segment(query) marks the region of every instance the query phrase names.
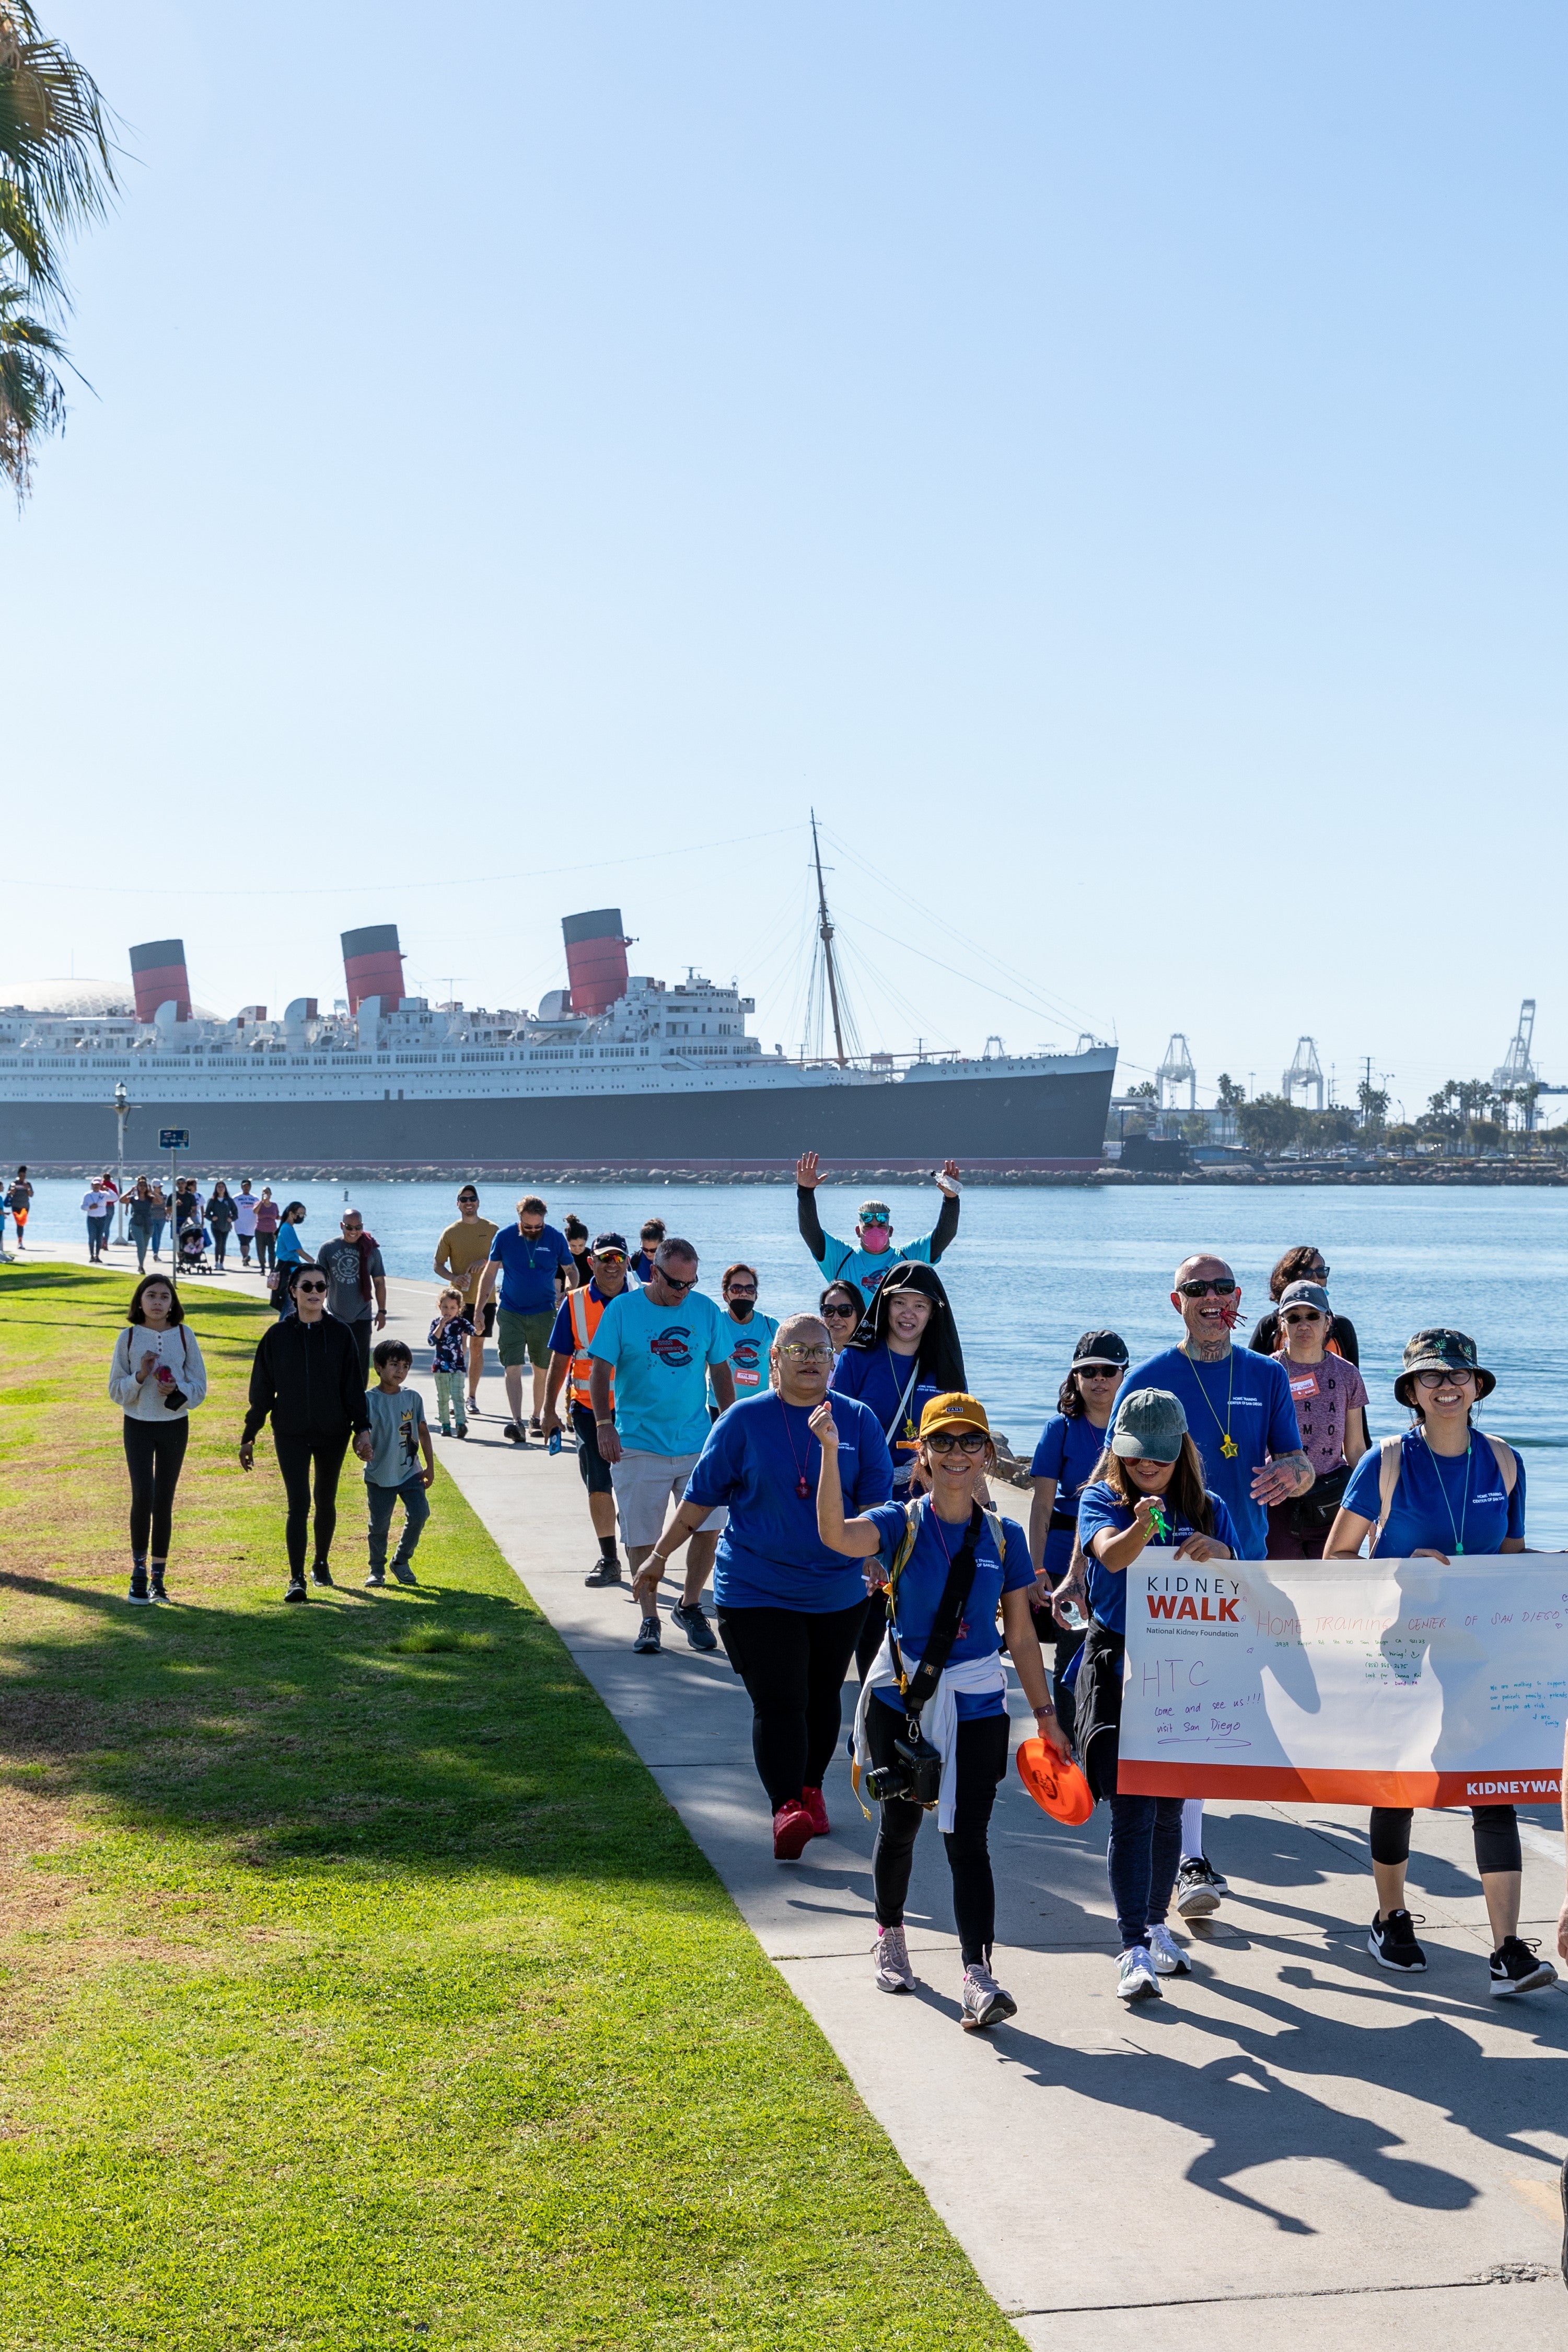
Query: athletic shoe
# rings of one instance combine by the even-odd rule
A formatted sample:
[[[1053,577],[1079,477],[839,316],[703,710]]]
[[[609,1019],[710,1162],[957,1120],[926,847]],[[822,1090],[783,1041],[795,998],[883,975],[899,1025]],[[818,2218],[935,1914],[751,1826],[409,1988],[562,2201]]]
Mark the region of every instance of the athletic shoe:
[[[310,1573],[312,1580],[319,1586],[332,1586],[333,1580],[329,1565],[324,1562],[313,1563]]]
[[[998,1983],[988,1966],[984,1962],[968,1965],[965,1969],[962,1990],[961,2024],[966,2032],[983,2030],[1017,2014],[1017,2002]]]
[[[643,1616],[641,1621],[639,1633],[633,1643],[633,1651],[642,1654],[658,1654],[661,1649],[659,1621],[655,1614]]]
[[[685,1633],[690,1647],[700,1652],[712,1653],[719,1644],[699,1600],[690,1604],[676,1603],[670,1612],[671,1622]]]
[[[457,1424],[455,1434],[458,1439],[465,1440],[468,1433],[466,1423]]]
[[[536,1436],[543,1436],[542,1418],[536,1414],[531,1417],[528,1423],[529,1433]]]
[[[466,1411],[470,1418],[483,1417],[481,1409],[476,1399],[471,1398],[467,1401]]]
[[[1538,1959],[1539,1939],[1521,1940],[1518,1936],[1509,1936],[1490,1958],[1490,1990],[1493,1997],[1506,1997],[1543,1988],[1556,1981],[1557,1971],[1549,1962]]]
[[[1119,1957],[1118,1969],[1117,1998],[1129,2004],[1142,2000],[1162,1999],[1163,1995],[1149,1951],[1141,1943],[1129,1948]]]
[[[814,1835],[824,1836],[831,1834],[831,1827],[822,1790],[820,1786],[807,1786],[802,1789],[802,1801],[811,1817]]]
[[[1166,1926],[1162,1923],[1150,1926],[1147,1931],[1149,1956],[1155,1973],[1161,1977],[1191,1973],[1191,1964],[1185,1951],[1177,1945]]]
[[[1225,1882],[1202,1855],[1183,1862],[1178,1872],[1176,1891],[1176,1908],[1183,1919],[1207,1916],[1218,1908],[1222,1893],[1228,1891]]]
[[[304,1603],[308,1599],[308,1591],[303,1576],[291,1579],[283,1597],[286,1603]]]
[[[168,1596],[165,1588],[163,1571],[155,1567],[150,1570],[149,1588],[151,1600],[155,1603],[167,1603]]]
[[[527,1445],[527,1433],[517,1422],[508,1421],[504,1426],[504,1434],[508,1441],[520,1445]]]
[[[147,1570],[143,1568],[133,1567],[127,1597],[129,1601],[141,1605],[148,1605],[150,1601]]]
[[[874,1979],[877,1989],[889,1993],[912,1992],[916,1990],[917,1979],[909,1961],[904,1927],[901,1924],[880,1928],[875,1945],[872,1948],[875,1964]]]
[[[1396,1909],[1385,1915],[1375,1915],[1367,1937],[1367,1949],[1382,1967],[1396,1972],[1411,1974],[1424,1972],[1427,1967],[1425,1953],[1415,1935],[1412,1915],[1406,1909]]]
[[[400,1584],[405,1586],[414,1586],[418,1583],[415,1574],[406,1563],[401,1563],[394,1559],[391,1565],[391,1572]]]
[[[371,1571],[365,1580],[366,1589],[384,1589],[386,1582],[384,1572],[379,1571]]]
[[[773,1814],[773,1848],[775,1861],[792,1861],[798,1859],[814,1833],[809,1811],[800,1800],[788,1800]]]
[[[622,1580],[622,1568],[619,1559],[607,1560],[601,1557],[582,1580],[589,1589],[600,1589],[620,1585]]]

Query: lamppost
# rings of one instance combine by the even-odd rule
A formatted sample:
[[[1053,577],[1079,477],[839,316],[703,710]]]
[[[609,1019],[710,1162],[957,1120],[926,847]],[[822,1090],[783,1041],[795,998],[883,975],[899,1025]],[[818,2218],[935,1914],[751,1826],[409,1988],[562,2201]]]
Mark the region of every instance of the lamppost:
[[[125,1214],[125,1161],[124,1148],[126,1122],[132,1110],[141,1107],[130,1105],[124,1082],[120,1081],[115,1085],[112,1107],[117,1118],[117,1166],[119,1229],[117,1239],[119,1246],[126,1243]]]

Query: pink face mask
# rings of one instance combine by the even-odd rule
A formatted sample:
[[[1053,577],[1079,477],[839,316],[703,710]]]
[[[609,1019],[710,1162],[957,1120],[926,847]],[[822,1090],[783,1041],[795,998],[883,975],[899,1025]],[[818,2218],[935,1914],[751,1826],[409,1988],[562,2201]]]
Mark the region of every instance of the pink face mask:
[[[886,1252],[890,1246],[890,1228],[884,1225],[870,1224],[859,1228],[859,1234],[862,1248],[869,1254],[879,1255]]]

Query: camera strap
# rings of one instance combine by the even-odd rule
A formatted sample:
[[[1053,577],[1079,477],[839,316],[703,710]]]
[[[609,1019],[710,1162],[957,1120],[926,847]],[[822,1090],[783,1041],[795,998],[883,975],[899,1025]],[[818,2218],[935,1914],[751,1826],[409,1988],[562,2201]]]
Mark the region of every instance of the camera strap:
[[[956,1641],[977,1571],[976,1546],[987,1517],[977,1504],[972,1505],[969,1523],[956,1554],[953,1557],[925,1649],[912,1675],[904,1671],[902,1651],[893,1620],[896,1607],[897,1578],[919,1529],[915,1515],[926,1506],[923,1501],[910,1505],[911,1533],[907,1551],[902,1547],[889,1591],[889,1642],[911,1729],[917,1733],[921,1711],[934,1694]]]

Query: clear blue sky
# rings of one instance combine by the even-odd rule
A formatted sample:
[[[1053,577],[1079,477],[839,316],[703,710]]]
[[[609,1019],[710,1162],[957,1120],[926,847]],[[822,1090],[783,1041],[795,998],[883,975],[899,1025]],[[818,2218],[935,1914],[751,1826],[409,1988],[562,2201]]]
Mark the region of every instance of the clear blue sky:
[[[1411,1110],[1444,1076],[1490,1071],[1526,992],[1540,996],[1539,1054],[1568,1079],[1559,828],[1564,738],[1563,245],[1568,19],[1558,5],[276,5],[53,0],[46,16],[99,74],[131,149],[119,212],[77,248],[74,350],[89,380],[24,513],[1,519],[8,970],[121,973],[130,940],[183,932],[199,995],[218,1007],[340,992],[339,929],[394,919],[420,987],[514,1004],[560,981],[559,915],[618,901],[644,970],[742,977],[765,1042],[798,1040],[808,803],[824,814],[868,1043],[1043,1041],[1115,1032],[1134,1076],[1184,1029],[1201,1069],[1272,1084],[1305,1030],[1347,1091],[1366,1053]]]

